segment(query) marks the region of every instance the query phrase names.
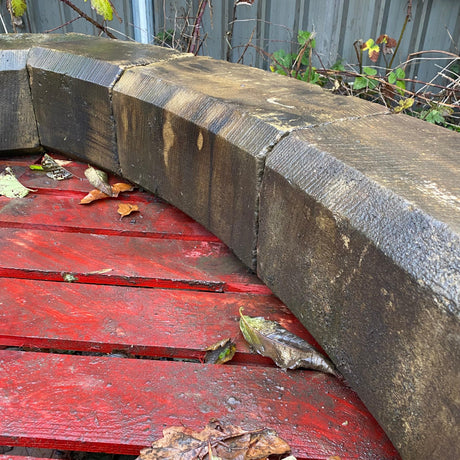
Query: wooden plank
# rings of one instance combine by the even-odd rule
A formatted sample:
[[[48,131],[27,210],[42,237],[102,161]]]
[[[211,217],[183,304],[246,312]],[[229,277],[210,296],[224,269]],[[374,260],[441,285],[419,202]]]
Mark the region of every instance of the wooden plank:
[[[316,372],[302,371],[285,372],[274,368],[204,365],[191,363],[47,354],[26,352],[0,351],[0,383],[2,403],[2,416],[0,420],[0,440],[7,445],[30,444],[69,450],[82,450],[134,454],[161,436],[164,427],[185,425],[200,430],[212,417],[250,429],[272,427],[291,445],[294,454],[300,458],[326,459],[333,454],[349,459],[389,459],[398,457],[384,434],[353,392],[343,386],[333,377]]]
[[[89,205],[78,205],[82,196],[53,196],[41,194],[29,194],[25,199],[12,201],[4,197],[0,197],[0,227],[9,227],[90,233],[160,238],[212,241],[220,241],[202,226],[177,209],[147,193],[136,192],[116,199],[100,200]],[[121,220],[117,211],[118,205],[123,202],[133,203],[139,205],[139,211]]]
[[[2,255],[0,263],[0,276],[34,279],[59,280],[68,280],[67,274],[72,274],[72,281],[76,282],[180,288],[217,291],[246,289],[251,290],[250,284],[254,284],[258,291],[261,285],[260,281],[248,272],[222,243],[202,241],[152,240],[145,238],[58,232],[37,230],[0,228],[0,251]],[[110,272],[99,274],[100,270],[111,269]]]
[[[57,460],[45,457],[21,456],[23,455],[11,455],[3,454],[5,455],[0,455],[0,460]]]
[[[239,330],[239,308],[244,306],[244,313],[251,316],[260,316],[277,321],[287,329],[318,347],[312,336],[276,297],[247,294],[225,294],[201,292],[90,285],[9,279],[0,279],[0,290],[2,294],[0,302],[0,345],[67,350],[92,351],[107,353],[117,350],[133,354],[160,357],[191,358],[202,359],[208,346],[227,338],[232,338],[237,346],[236,362],[273,364],[270,360],[251,353]]]

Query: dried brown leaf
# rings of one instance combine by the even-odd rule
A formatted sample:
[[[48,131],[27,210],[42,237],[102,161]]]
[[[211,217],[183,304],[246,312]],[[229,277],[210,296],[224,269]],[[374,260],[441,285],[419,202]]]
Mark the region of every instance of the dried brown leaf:
[[[240,329],[245,339],[257,353],[270,358],[274,361],[276,365],[284,369],[289,369],[304,368],[316,370],[338,376],[338,374],[333,364],[306,341],[282,327],[278,322],[266,320],[262,317],[250,317],[242,314],[242,309],[240,309]]]
[[[41,161],[41,165],[44,171],[46,171],[46,175],[52,179],[58,181],[67,179],[72,178],[73,174],[67,170],[61,165],[57,163],[57,161],[47,154],[44,154]]]
[[[289,445],[276,435],[274,431],[267,429],[251,431],[246,431],[236,425],[224,425],[213,418],[201,432],[197,432],[187,427],[169,427],[163,431],[163,438],[153,443],[151,447],[142,450],[137,460],[151,460],[174,459],[192,460],[218,458],[225,460],[249,460],[264,459],[274,454],[280,455],[291,452]]]
[[[94,201],[109,198],[111,197],[98,189],[95,189],[91,191],[83,198],[82,199],[79,204],[88,204],[93,202]]]
[[[113,197],[117,197],[120,193],[134,190],[134,186],[130,184],[124,183],[116,183],[111,186],[112,191],[112,195]]]
[[[122,203],[118,205],[118,210],[116,211],[120,214],[121,218],[127,216],[133,212],[139,211],[139,209],[138,205],[134,205],[127,203]]]

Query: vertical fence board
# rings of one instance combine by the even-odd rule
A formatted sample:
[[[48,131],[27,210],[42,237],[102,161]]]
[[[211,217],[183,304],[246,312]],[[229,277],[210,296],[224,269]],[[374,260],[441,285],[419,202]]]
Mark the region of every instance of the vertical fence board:
[[[282,48],[289,52],[295,52],[298,30],[316,31],[316,51],[320,57],[313,63],[317,66],[332,66],[340,57],[345,63],[356,64],[357,58],[352,44],[359,39],[377,38],[383,32],[398,40],[406,16],[407,0],[383,0],[379,2],[370,2],[366,0],[287,0],[255,0],[252,5],[242,4],[237,6],[230,51],[227,42],[235,0],[212,1],[212,18],[208,5],[204,15],[200,36],[208,35],[199,54],[206,54],[218,59],[238,60],[251,37],[251,45],[245,52],[242,63],[267,69],[270,64],[256,48],[262,49],[270,53]],[[459,54],[460,44],[460,0],[413,0],[412,5],[412,18],[407,27],[393,66],[403,63],[409,54],[418,51],[433,49],[449,51]],[[176,39],[183,32],[190,36],[200,0],[152,0],[154,15],[153,29],[155,36],[167,29],[176,29]],[[78,16],[69,7],[56,0],[27,1],[28,9],[19,32],[42,32],[56,28]],[[122,20],[121,25],[116,18],[107,24],[117,38],[133,40],[134,30],[132,7],[137,4],[136,0],[112,0]],[[407,76],[423,81],[431,81],[449,60],[436,62],[440,68],[426,58],[435,56],[426,55],[407,66]],[[100,31],[82,18],[54,31],[58,32],[77,32],[97,35]],[[100,20],[90,6],[90,2],[75,0],[75,4],[93,18]],[[9,32],[13,32],[5,2],[0,2],[0,12]],[[385,67],[384,59],[379,59],[377,65]],[[372,64],[365,55],[363,64]],[[0,31],[4,31],[0,22]]]

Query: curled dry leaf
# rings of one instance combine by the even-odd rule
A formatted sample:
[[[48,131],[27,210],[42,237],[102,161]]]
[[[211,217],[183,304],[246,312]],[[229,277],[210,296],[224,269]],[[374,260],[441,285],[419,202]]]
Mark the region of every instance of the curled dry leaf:
[[[91,191],[83,198],[82,199],[79,204],[88,204],[93,202],[94,201],[103,199],[108,198],[110,198],[110,196],[103,192],[97,189],[95,189]]]
[[[281,455],[290,453],[290,447],[285,441],[278,437],[274,431],[269,429],[246,431],[235,425],[224,425],[213,418],[201,433],[184,426],[166,428],[163,432],[164,437],[153,443],[151,447],[142,450],[137,460],[150,460],[173,459],[192,460],[218,458],[223,460],[240,459],[251,460],[264,459],[272,455]]]
[[[42,168],[46,173],[47,176],[54,180],[63,180],[71,178],[73,175],[55,160],[50,156],[48,154],[44,154],[43,159],[42,157],[41,164]]]
[[[117,197],[121,192],[131,191],[135,188],[131,184],[123,183],[117,183],[111,186],[112,191],[111,196],[98,189],[95,189],[89,192],[80,202],[80,204],[88,204],[94,201],[108,198]],[[131,212],[135,210],[133,209]]]
[[[117,197],[119,194],[120,193],[124,192],[133,191],[134,187],[130,184],[124,183],[115,183],[115,184],[111,186],[112,191],[112,195],[113,197]]]
[[[112,189],[108,182],[108,177],[106,173],[91,166],[83,172],[92,186],[109,196],[113,196]]]
[[[279,323],[267,320],[262,317],[250,317],[242,314],[242,308],[240,308],[240,328],[245,339],[258,354],[271,358],[279,368],[288,369],[305,368],[323,372],[338,376],[338,374],[333,364],[306,341],[285,329]]]
[[[216,364],[222,364],[231,360],[235,354],[236,350],[236,346],[234,342],[229,338],[228,338],[214,344],[206,348],[206,354],[204,360],[205,363]]]
[[[116,211],[120,214],[121,218],[127,216],[133,212],[139,211],[139,209],[138,205],[135,205],[127,203],[122,203],[118,205],[118,211]]]
[[[0,175],[0,195],[3,195],[9,198],[22,198],[28,195],[29,192],[33,192],[37,191],[28,188],[21,184],[15,176],[11,168],[7,166],[4,171]]]

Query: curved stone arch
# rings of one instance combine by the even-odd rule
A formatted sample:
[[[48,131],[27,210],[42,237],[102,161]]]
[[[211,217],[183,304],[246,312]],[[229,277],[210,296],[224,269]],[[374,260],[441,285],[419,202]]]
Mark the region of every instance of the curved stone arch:
[[[460,256],[460,184],[458,155],[459,135],[409,117],[390,113],[383,107],[359,99],[332,95],[317,87],[255,69],[179,53],[156,47],[71,34],[0,37],[0,152],[50,148],[114,172],[165,198],[211,230],[286,303],[314,335],[388,434],[404,458],[458,457],[458,407]]]

